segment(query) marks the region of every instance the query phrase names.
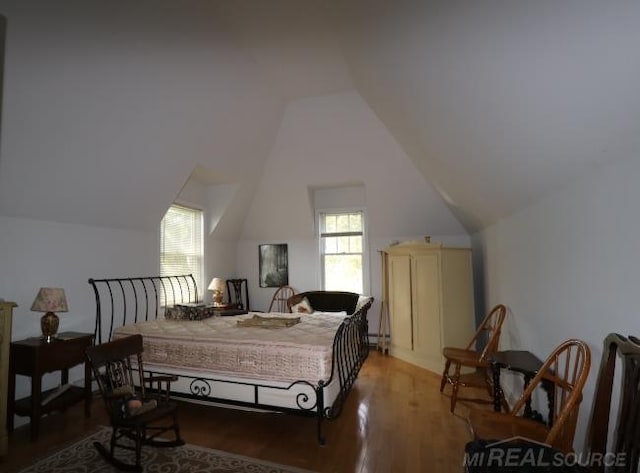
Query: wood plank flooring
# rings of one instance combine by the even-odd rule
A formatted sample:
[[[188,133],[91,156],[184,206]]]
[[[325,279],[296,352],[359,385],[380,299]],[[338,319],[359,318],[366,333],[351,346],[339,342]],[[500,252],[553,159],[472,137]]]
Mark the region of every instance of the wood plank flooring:
[[[394,358],[372,351],[365,364],[338,420],[324,423],[327,446],[319,446],[316,440],[316,423],[314,419],[279,414],[251,412],[181,403],[179,416],[183,437],[190,443],[320,472],[365,473],[462,472],[463,447],[470,438],[466,417],[468,408],[465,402],[459,401],[454,415],[449,412],[449,397],[439,393],[439,376]],[[81,404],[70,408],[65,414],[54,414],[42,419],[38,442],[30,442],[27,426],[16,429],[9,439],[9,454],[0,459],[0,472],[13,473],[32,462],[34,457],[41,457],[82,436],[99,425],[107,425],[100,398],[95,397],[91,417],[85,420]]]

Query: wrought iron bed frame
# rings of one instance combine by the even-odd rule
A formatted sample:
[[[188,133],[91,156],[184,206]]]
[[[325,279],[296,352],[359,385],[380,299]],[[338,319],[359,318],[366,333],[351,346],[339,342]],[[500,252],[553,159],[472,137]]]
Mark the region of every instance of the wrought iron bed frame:
[[[367,312],[373,301],[372,297],[367,303],[343,321],[336,332],[333,343],[331,374],[328,379],[318,381],[315,385],[305,380],[295,381],[284,387],[258,383],[240,378],[236,381],[208,376],[180,376],[189,380],[190,393],[172,392],[173,397],[191,401],[224,404],[268,410],[317,418],[317,440],[322,446],[327,442],[322,429],[323,419],[334,420],[341,414],[346,399],[369,352]],[[157,319],[167,305],[198,302],[197,285],[193,275],[186,275],[99,279],[88,279],[94,291],[96,301],[95,342],[103,343],[103,332],[107,332],[106,342],[112,339],[114,324],[122,325]],[[253,387],[253,402],[214,397],[211,386],[216,383],[221,383]],[[260,397],[262,391],[286,391],[295,395],[297,409],[262,403]],[[338,391],[331,405],[325,406],[324,389],[334,382],[338,382]],[[315,399],[310,396],[310,390],[300,391],[304,386],[314,391]],[[161,373],[155,370],[149,370],[153,373]]]

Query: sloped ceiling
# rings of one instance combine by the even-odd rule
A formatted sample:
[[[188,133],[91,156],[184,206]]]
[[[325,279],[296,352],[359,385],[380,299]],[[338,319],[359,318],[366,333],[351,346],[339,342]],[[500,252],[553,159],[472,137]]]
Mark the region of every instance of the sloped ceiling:
[[[268,153],[282,115],[283,102],[268,88],[256,63],[247,57],[207,2],[26,2],[14,1],[2,7],[7,20],[2,146],[0,161],[0,213],[66,222],[154,230],[195,167],[202,165],[225,182],[236,181],[243,196],[245,212],[249,204],[248,196],[259,180],[263,157]]]
[[[591,166],[639,155],[640,90],[636,85],[640,76],[640,3],[633,1],[608,2],[596,1],[373,1],[336,2],[336,17],[341,20],[344,48],[357,88],[404,147],[424,175],[433,181],[470,230],[486,225],[537,200]]]
[[[12,0],[0,3],[0,11],[8,20],[0,167],[0,210],[1,214],[127,227],[153,228],[198,164],[214,174],[213,181],[238,186],[235,212],[246,212],[279,129],[287,100],[356,89],[425,177],[437,189],[468,231],[474,231],[531,203],[593,166],[638,155],[640,112],[640,3],[634,0],[510,1],[305,0],[171,1],[104,2]],[[226,234],[240,234],[242,218],[236,218]]]
[[[263,71],[265,79],[271,88],[282,98],[291,99],[327,94],[353,89],[353,82],[336,33],[336,26],[333,22],[326,2],[316,1],[278,0],[262,1],[250,0],[218,1],[218,13],[226,20],[249,55]]]

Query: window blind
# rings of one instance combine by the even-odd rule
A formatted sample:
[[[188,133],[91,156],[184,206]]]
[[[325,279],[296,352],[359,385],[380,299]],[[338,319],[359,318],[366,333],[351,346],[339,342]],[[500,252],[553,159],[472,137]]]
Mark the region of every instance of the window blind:
[[[193,274],[197,284],[202,288],[203,254],[203,214],[201,210],[174,204],[168,210],[161,223],[161,265],[160,272],[163,276],[170,275]]]

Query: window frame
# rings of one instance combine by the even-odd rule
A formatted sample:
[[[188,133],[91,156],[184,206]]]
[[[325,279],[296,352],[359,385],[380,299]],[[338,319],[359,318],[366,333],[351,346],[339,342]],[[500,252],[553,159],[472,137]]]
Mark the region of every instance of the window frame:
[[[362,229],[362,294],[368,294],[370,290],[369,261],[369,251],[367,227],[368,223],[366,209],[361,207],[351,207],[347,208],[331,208],[315,209],[316,216],[315,221],[316,225],[315,233],[317,241],[318,254],[318,258],[320,269],[320,286],[322,290],[326,290],[326,280],[324,258],[325,254],[323,250],[323,237],[321,232],[323,215],[339,215],[357,213],[361,213],[363,222]]]

